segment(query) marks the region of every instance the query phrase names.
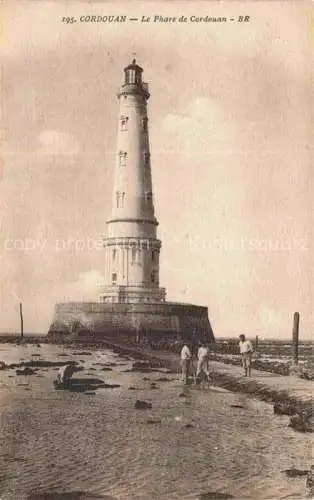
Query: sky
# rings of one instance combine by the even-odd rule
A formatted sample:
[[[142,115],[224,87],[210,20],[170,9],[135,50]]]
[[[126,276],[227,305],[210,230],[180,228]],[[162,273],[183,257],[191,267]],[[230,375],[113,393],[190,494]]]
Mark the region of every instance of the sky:
[[[104,274],[104,254],[100,241],[106,234],[106,220],[110,214],[115,159],[118,112],[117,90],[122,82],[123,70],[135,53],[151,92],[148,110],[155,211],[159,222],[158,236],[162,241],[159,283],[166,288],[168,299],[207,306],[216,337],[239,335],[286,338],[291,336],[293,312],[300,311],[300,338],[310,338],[313,333],[313,171],[310,164],[312,154],[313,108],[311,93],[311,74],[313,46],[313,1],[144,2],[24,1],[0,1],[1,34],[0,41],[1,73],[0,236],[0,331],[19,331],[19,301],[23,302],[25,331],[47,333],[55,303],[72,300],[97,300],[97,284]],[[100,23],[80,22],[80,16],[126,15],[130,17],[151,16],[151,22]],[[190,16],[201,16],[235,18],[227,23],[191,22]],[[166,17],[187,16],[187,22],[153,22],[154,15]],[[237,23],[238,15],[251,16],[248,23]],[[71,24],[61,21],[65,17],[75,17],[79,22]]]

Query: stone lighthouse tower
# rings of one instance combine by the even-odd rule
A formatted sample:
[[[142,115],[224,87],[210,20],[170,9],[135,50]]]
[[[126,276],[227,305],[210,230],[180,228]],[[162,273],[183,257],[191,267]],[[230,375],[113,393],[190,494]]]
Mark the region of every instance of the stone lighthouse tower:
[[[151,163],[149,140],[149,122],[147,112],[147,102],[150,96],[147,83],[143,82],[142,77],[143,70],[133,58],[133,62],[124,69],[124,81],[117,95],[119,102],[116,161],[115,166],[115,183],[113,191],[111,216],[107,222],[107,236],[104,241],[105,253],[105,284],[98,297],[99,302],[157,303],[165,301],[165,289],[159,287],[159,259],[161,243],[157,238],[157,220],[155,216],[152,186]]]
[[[159,262],[161,242],[157,237],[157,222],[154,207],[149,139],[149,123],[147,111],[147,102],[150,96],[148,86],[142,79],[143,70],[134,59],[131,64],[124,68],[124,80],[118,92],[119,106],[115,171],[111,214],[107,222],[107,232],[104,241],[104,282],[95,294],[95,302],[69,302],[56,304],[53,319],[47,338],[49,342],[61,342],[74,340],[100,342],[107,339],[122,341],[127,338],[137,342],[141,339],[173,340],[178,338],[189,339],[194,342],[201,339],[214,342],[214,336],[209,320],[207,307],[187,303],[170,302],[165,300],[165,289],[159,286]]]

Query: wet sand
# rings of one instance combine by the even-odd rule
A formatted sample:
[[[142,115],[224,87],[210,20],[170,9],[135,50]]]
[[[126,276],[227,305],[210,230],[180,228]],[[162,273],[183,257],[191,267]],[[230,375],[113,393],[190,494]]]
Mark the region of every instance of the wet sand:
[[[177,373],[143,373],[129,372],[132,362],[107,351],[97,351],[89,355],[71,354],[75,349],[62,349],[56,346],[23,346],[17,347],[1,345],[0,359],[13,362],[23,359],[77,360],[86,368],[74,377],[96,378],[121,387],[98,389],[92,394],[55,391],[51,385],[57,371],[54,367],[39,369],[36,375],[16,376],[14,369],[0,372],[1,423],[0,496],[2,500],[22,500],[30,498],[32,493],[82,491],[111,496],[116,499],[145,500],[198,499],[202,493],[211,492],[225,493],[240,499],[305,498],[305,477],[288,479],[282,471],[291,468],[308,469],[312,462],[312,449],[309,435],[298,433],[287,427],[289,416],[275,416],[271,405],[215,387],[203,391],[196,388],[184,388],[185,397],[180,397],[183,388]],[[135,410],[134,405],[137,398],[152,403],[152,410]],[[117,363],[109,367],[113,371],[104,371],[99,363]],[[166,377],[169,381],[159,381],[159,377]],[[70,357],[56,356],[63,352]]]

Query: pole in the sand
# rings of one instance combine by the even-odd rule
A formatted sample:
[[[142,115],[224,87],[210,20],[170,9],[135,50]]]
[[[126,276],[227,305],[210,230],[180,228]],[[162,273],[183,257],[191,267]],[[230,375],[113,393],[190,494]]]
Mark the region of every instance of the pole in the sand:
[[[258,335],[256,335],[255,342],[255,351],[257,351],[258,347]]]
[[[293,365],[298,365],[298,357],[299,337],[299,328],[300,316],[299,312],[295,312],[294,314],[293,325],[292,339],[293,357]]]
[[[21,301],[19,305],[20,315],[21,334],[21,338],[23,338],[24,331],[23,328],[23,314],[22,305]]]

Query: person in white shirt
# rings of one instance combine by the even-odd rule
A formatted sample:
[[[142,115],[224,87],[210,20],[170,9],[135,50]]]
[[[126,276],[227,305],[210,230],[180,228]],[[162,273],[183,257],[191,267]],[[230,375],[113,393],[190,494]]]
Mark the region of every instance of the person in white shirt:
[[[180,354],[181,362],[182,375],[183,383],[187,385],[188,378],[190,371],[191,368],[192,354],[189,344],[185,342],[181,350],[181,356]]]
[[[208,364],[209,360],[209,349],[207,345],[201,344],[198,350],[198,358],[196,375],[196,379],[200,376],[201,372],[204,372],[206,376],[208,381],[209,381],[209,368]]]
[[[243,335],[243,334],[239,336],[240,341],[239,344],[240,353],[242,358],[242,365],[244,369],[244,375],[247,376],[251,376],[251,372],[252,356],[254,349],[251,341],[250,340],[246,340],[245,335]]]

